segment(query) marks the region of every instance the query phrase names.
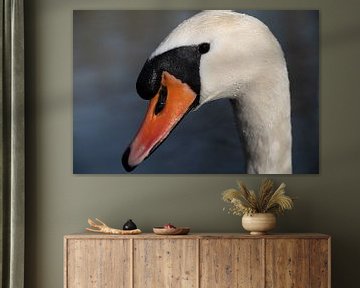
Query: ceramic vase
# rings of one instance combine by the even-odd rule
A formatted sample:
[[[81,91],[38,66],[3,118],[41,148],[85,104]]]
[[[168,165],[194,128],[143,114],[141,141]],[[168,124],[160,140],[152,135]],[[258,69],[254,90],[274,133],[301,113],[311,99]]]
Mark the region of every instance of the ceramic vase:
[[[243,215],[242,220],[242,225],[245,230],[249,231],[251,235],[262,235],[275,228],[276,224],[276,218],[274,214],[272,213],[254,213],[256,214],[248,215]]]

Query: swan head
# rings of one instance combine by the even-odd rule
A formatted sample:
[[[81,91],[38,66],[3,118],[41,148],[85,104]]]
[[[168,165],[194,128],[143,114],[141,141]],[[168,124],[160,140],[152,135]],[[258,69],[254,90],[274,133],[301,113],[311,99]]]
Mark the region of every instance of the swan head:
[[[188,112],[197,109],[207,102],[222,98],[235,98],[245,105],[256,100],[246,98],[250,91],[269,82],[269,90],[272,83],[266,78],[277,70],[282,71],[286,65],[280,45],[265,24],[251,16],[230,11],[211,11],[202,12],[184,21],[169,34],[151,55],[144,65],[138,77],[136,86],[139,96],[149,101],[148,109],[143,122],[136,136],[124,154],[122,160],[125,170],[131,171],[152,153],[168,136],[175,127]],[[278,76],[287,80],[287,73],[277,73]]]

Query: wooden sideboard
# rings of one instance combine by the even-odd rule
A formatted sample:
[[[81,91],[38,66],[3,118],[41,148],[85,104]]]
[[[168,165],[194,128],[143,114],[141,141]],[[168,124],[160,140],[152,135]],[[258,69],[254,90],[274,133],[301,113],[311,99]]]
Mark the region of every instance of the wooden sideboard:
[[[276,234],[261,236],[252,236],[245,234],[192,234],[184,236],[160,236],[153,234],[144,234],[133,236],[121,236],[90,234],[65,235],[64,244],[64,288],[87,288],[92,287],[105,288],[168,288],[172,287],[193,288],[233,288],[237,287],[246,288],[321,288],[330,287],[331,283],[330,270],[330,237],[322,234]]]

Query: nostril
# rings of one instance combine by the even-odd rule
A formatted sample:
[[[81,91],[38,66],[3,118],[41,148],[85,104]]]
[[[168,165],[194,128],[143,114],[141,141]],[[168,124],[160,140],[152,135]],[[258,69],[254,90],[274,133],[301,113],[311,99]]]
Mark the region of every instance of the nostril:
[[[167,87],[162,85],[159,92],[159,98],[157,103],[155,107],[155,115],[159,114],[163,109],[165,106],[167,98]]]

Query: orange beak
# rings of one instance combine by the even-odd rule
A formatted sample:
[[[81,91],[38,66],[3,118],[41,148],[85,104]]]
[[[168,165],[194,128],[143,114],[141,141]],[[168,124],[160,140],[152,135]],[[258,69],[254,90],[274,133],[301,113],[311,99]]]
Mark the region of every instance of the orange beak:
[[[168,72],[163,72],[161,82],[161,86],[157,94],[150,100],[146,114],[142,124],[137,134],[132,142],[125,152],[122,159],[123,165],[127,171],[131,171],[151,154],[167,137],[174,128],[179,122],[193,106],[197,96],[195,92],[185,83],[183,83]]]

